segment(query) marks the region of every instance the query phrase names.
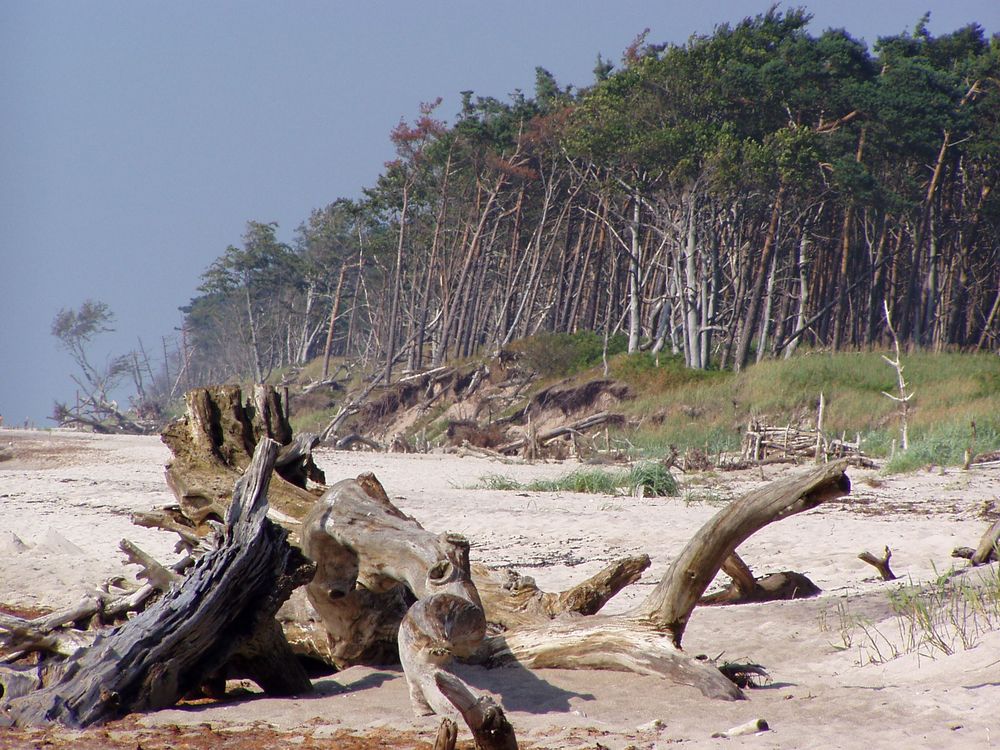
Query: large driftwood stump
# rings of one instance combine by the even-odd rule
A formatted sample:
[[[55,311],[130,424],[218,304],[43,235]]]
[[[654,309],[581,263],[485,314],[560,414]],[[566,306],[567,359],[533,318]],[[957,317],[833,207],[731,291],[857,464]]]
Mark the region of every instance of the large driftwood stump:
[[[287,542],[287,532],[268,521],[267,489],[280,445],[268,439],[261,439],[245,476],[236,485],[226,518],[225,534],[219,546],[201,557],[182,581],[171,586],[164,597],[131,620],[98,637],[90,648],[82,649],[66,661],[59,677],[49,685],[3,703],[2,720],[20,726],[56,722],[80,728],[135,712],[165,708],[230,666],[257,682],[268,693],[282,695],[308,691],[312,685],[288,647],[273,617],[290,591],[310,579],[315,567]]]
[[[321,483],[326,481],[312,461],[310,450],[317,438],[305,434],[293,442],[291,430],[274,386],[255,385],[251,400],[244,401],[240,386],[227,386],[194,389],[186,394],[186,415],[166,426],[161,437],[174,455],[166,470],[167,483],[177,500],[183,515],[197,527],[204,529],[206,520],[224,518],[231,498],[233,484],[249,466],[255,447],[262,438],[270,438],[281,445],[275,464],[276,476],[271,482],[269,501],[273,519],[293,530],[318,497],[306,489],[308,479]]]

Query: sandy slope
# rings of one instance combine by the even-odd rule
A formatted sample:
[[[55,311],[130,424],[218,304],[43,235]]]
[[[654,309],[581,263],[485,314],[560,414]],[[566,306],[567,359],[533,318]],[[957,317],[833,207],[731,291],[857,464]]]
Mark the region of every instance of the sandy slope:
[[[889,607],[887,592],[901,584],[884,584],[855,555],[892,546],[894,571],[915,583],[932,580],[953,565],[948,553],[956,545],[974,545],[988,524],[984,509],[1000,498],[1000,470],[936,470],[887,479],[872,472],[850,471],[856,489],[849,498],[765,528],[739,551],[758,574],[786,569],[807,573],[825,592],[814,600],[696,610],[684,639],[688,651],[765,664],[774,682],[737,704],[709,701],[695,691],[653,678],[615,673],[462,668],[467,681],[501,700],[524,745],[548,748],[652,748],[683,741],[685,747],[825,748],[922,747],[990,747],[990,732],[1000,735],[994,709],[1000,699],[1000,632],[983,633],[974,648],[948,656],[911,653],[888,660],[906,641]],[[687,478],[684,498],[663,499],[470,490],[485,473],[501,473],[520,479],[563,474],[573,467],[565,464],[507,464],[471,458],[320,452],[317,459],[330,481],[374,470],[398,505],[430,529],[460,531],[473,541],[473,557],[491,565],[516,567],[550,589],[565,588],[622,555],[647,551],[654,563],[641,582],[609,604],[608,611],[620,610],[644,596],[689,536],[730,497],[763,481],[760,471]],[[117,542],[126,536],[162,560],[172,560],[172,536],[131,526],[127,513],[170,501],[161,470],[169,455],[158,439],[3,430],[2,445],[13,440],[15,459],[0,463],[0,604],[51,608],[76,602],[89,587],[123,569]],[[399,671],[354,668],[316,681],[317,694],[304,699],[252,699],[165,711],[139,718],[138,727],[209,724],[232,731],[259,729],[261,720],[287,733],[289,745],[318,741],[343,730],[401,737],[398,746],[412,746],[412,736],[431,737],[436,721],[413,718]],[[727,740],[710,736],[758,716],[768,720],[772,732]],[[0,735],[0,747],[34,745],[26,735]],[[855,620],[866,617],[882,658]]]

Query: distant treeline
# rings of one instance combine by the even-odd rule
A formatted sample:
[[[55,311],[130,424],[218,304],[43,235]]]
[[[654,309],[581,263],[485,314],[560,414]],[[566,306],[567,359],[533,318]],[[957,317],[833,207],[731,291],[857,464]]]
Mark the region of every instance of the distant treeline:
[[[886,309],[902,344],[925,348],[996,348],[1000,334],[1000,38],[988,39],[977,24],[934,38],[922,20],[911,33],[879,39],[872,50],[842,29],[810,35],[805,11],[772,11],[676,46],[652,44],[641,34],[615,66],[598,57],[594,83],[584,88],[564,87],[539,67],[533,97],[517,93],[507,102],[463,92],[463,104],[452,126],[436,119],[434,103],[390,133],[397,156],[360,201],[339,200],[307,217],[291,245],[278,242],[275,225],[250,221],[241,246],[230,246],[204,274],[200,294],[185,308],[185,352],[189,382],[246,376],[261,380],[276,368],[302,363],[321,354],[360,356],[386,370],[423,367],[498,347],[538,331],[624,333],[630,348],[681,352],[690,367],[742,368],[755,358],[789,356],[799,345],[837,350],[889,344]]]

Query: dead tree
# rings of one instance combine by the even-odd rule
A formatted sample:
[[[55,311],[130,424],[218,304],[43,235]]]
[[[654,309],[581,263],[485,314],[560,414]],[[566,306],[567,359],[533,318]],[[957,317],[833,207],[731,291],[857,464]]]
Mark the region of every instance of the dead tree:
[[[233,491],[221,545],[199,558],[183,581],[171,585],[164,597],[128,622],[100,636],[91,645],[68,658],[46,686],[4,701],[0,720],[9,725],[22,726],[57,722],[74,727],[83,727],[137,712],[169,707],[190,691],[228,669],[255,681],[270,695],[287,695],[310,691],[311,683],[288,646],[273,616],[292,590],[312,578],[315,567],[287,542],[287,532],[267,520],[267,491],[279,445],[266,438],[259,442],[251,464]]]

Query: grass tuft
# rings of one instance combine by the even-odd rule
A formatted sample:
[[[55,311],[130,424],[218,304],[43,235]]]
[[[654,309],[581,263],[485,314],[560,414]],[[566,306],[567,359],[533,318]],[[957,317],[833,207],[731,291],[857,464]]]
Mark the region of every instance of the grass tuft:
[[[589,468],[576,470],[557,478],[545,480],[535,480],[526,484],[504,475],[490,474],[483,476],[473,488],[496,490],[522,490],[540,492],[568,492],[615,495],[627,494],[650,497],[675,496],[679,494],[677,483],[669,470],[661,464],[651,462],[636,465],[627,470],[611,471]]]

